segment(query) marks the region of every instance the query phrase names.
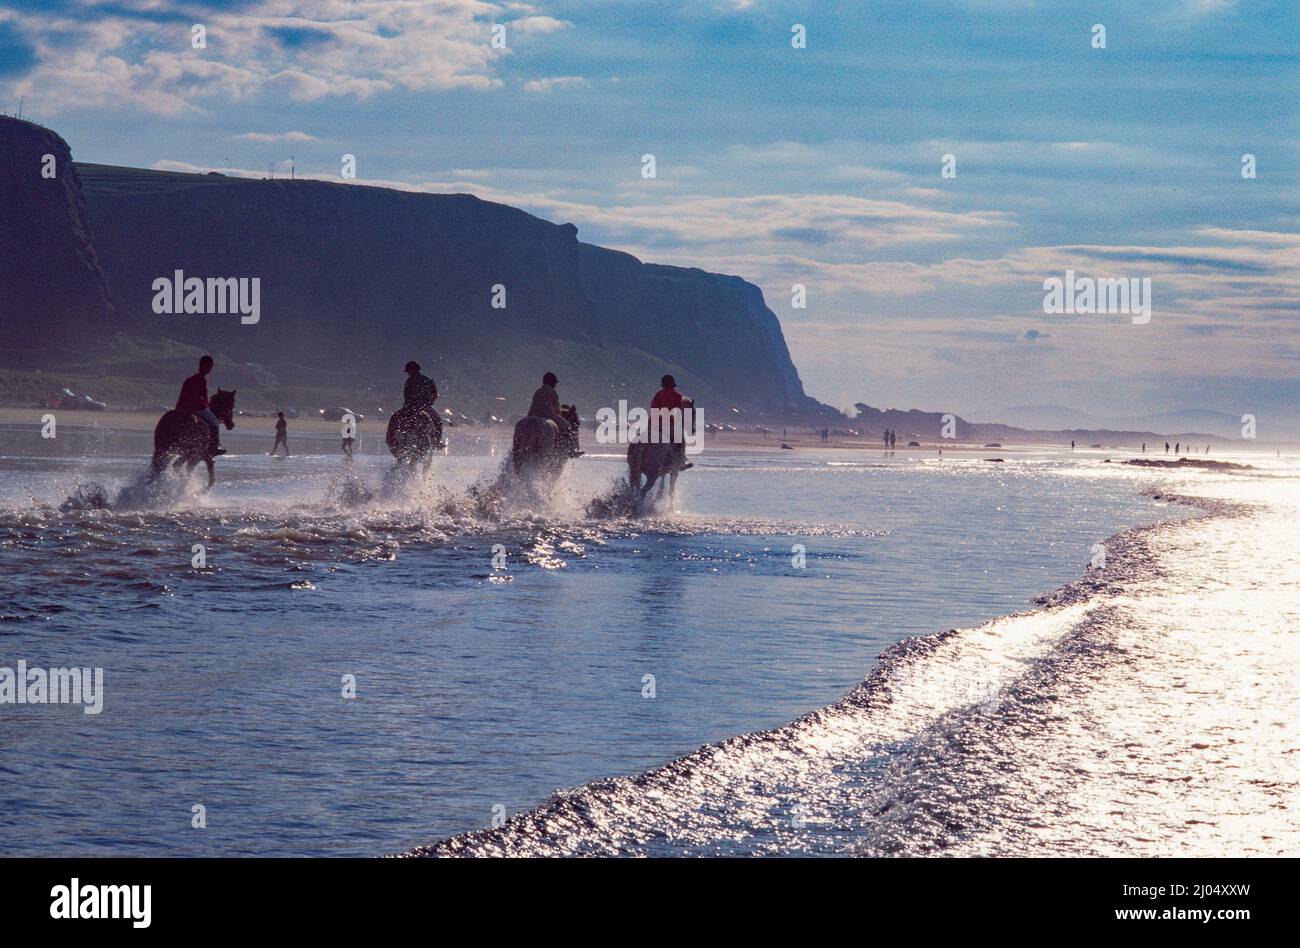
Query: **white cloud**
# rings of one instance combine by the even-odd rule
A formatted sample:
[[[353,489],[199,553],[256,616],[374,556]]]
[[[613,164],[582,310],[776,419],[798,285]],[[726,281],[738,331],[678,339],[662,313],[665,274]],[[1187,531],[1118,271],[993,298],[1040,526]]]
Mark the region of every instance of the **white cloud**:
[[[526,81],[523,87],[526,92],[545,93],[557,90],[564,90],[586,88],[591,84],[585,78],[578,76],[559,76]]]
[[[305,142],[318,141],[316,137],[300,131],[290,131],[282,133],[265,133],[251,132],[233,136],[239,140],[263,143],[268,143],[285,141],[290,142]]]
[[[40,100],[42,113],[51,115],[77,107],[132,107],[167,115],[203,108],[205,101],[240,100],[265,92],[281,92],[300,102],[335,96],[362,98],[392,89],[426,90],[487,89],[501,85],[493,68],[508,51],[491,49],[489,27],[507,7],[481,0],[440,0],[436,3],[390,2],[383,0],[264,0],[234,12],[206,11],[194,15],[206,29],[206,49],[192,49],[189,24],[160,24],[120,4],[106,8],[91,0],[80,0],[82,8],[73,17],[47,12],[5,12],[6,21],[35,49],[38,65],[14,84],[14,92]],[[512,25],[521,34],[543,35],[568,25],[551,17],[527,16]]]

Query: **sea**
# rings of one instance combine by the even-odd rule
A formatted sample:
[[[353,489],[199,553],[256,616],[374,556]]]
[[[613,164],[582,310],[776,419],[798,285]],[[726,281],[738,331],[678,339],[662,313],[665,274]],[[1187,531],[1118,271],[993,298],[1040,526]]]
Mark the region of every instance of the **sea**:
[[[634,503],[619,483],[626,469],[617,446],[590,445],[549,492],[513,484],[499,444],[458,430],[427,472],[398,472],[371,434],[349,462],[335,440],[290,434],[291,458],[270,459],[260,438],[231,432],[210,492],[198,475],[145,486],[149,433],[70,424],[49,440],[33,425],[0,425],[0,668],[100,670],[99,705],[0,702],[0,855],[308,856],[603,855],[640,856],[1300,855],[1300,737],[1294,712],[1300,695],[1300,458],[1267,452],[1214,453],[1240,469],[1163,469],[1125,464],[1134,451],[1009,446],[970,451],[705,446],[671,495]]]

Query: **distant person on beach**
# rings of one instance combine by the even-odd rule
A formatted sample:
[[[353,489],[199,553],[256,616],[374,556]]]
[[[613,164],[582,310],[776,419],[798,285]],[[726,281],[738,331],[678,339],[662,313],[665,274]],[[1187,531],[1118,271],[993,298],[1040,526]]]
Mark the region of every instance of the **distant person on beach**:
[[[274,457],[276,452],[282,445],[284,447],[285,457],[289,456],[289,451],[287,445],[287,423],[283,411],[277,413],[278,417],[275,427],[275,440],[273,448],[269,454]]]
[[[354,457],[353,451],[354,437],[350,436],[345,436],[342,440],[342,451],[347,460],[352,460]]]
[[[1145,442],[1143,442],[1142,447],[1142,453],[1145,454],[1147,449],[1147,446]]]
[[[890,445],[890,449],[893,450],[896,446],[896,439],[897,441],[896,431],[891,429],[889,433]]]
[[[1169,444],[1166,440],[1164,447],[1165,454],[1169,454],[1170,446]]]
[[[1070,443],[1071,451],[1075,450],[1076,444],[1075,440],[1072,439]]]
[[[1176,441],[1174,451],[1175,455],[1178,455],[1180,451],[1180,447],[1181,443]]]
[[[198,371],[184,380],[174,409],[191,412],[209,426],[210,432],[211,453],[216,456],[228,453],[219,446],[219,420],[209,406],[206,378],[214,366],[214,359],[209,355],[203,355],[199,361]]]

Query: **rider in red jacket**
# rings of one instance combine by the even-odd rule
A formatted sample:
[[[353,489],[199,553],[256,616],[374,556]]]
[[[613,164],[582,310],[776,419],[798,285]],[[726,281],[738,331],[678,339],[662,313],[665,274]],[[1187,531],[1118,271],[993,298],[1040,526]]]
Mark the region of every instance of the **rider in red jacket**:
[[[661,379],[661,387],[651,401],[651,415],[654,420],[656,409],[667,411],[674,409],[682,410],[685,399],[682,393],[677,390],[673,375],[664,375]],[[683,470],[694,466],[685,460],[685,450],[684,433],[679,430],[678,422],[671,416],[659,416],[669,418],[668,438],[672,445],[675,462],[679,469]],[[663,436],[662,427],[657,434]]]

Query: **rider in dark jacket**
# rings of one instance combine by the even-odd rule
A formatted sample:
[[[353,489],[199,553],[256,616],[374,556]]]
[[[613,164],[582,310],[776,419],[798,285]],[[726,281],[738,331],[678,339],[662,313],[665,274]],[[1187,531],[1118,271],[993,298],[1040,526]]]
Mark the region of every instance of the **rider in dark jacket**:
[[[443,428],[440,413],[433,407],[438,395],[437,387],[433,380],[420,371],[420,365],[414,361],[409,361],[404,369],[408,376],[403,392],[404,402],[399,412],[412,414],[419,411],[425,411],[433,422],[432,439],[436,446],[441,446]]]
[[[576,433],[572,424],[561,412],[562,408],[557,390],[558,379],[553,372],[545,372],[541,385],[534,394],[528,412],[529,416],[549,419],[556,424],[561,438],[569,446],[569,456],[573,458],[581,456],[584,452],[577,450]]]
[[[207,390],[206,377],[211,371],[215,362],[210,355],[205,355],[200,358],[197,372],[184,380],[174,409],[181,411],[191,412],[208,426],[210,437],[210,452],[214,457],[228,453],[219,446],[219,420],[210,407]]]
[[[405,367],[408,378],[404,386],[404,401],[403,408],[413,408],[417,410],[433,411],[432,407],[438,396],[437,388],[433,380],[423,374],[418,363],[410,360]]]

